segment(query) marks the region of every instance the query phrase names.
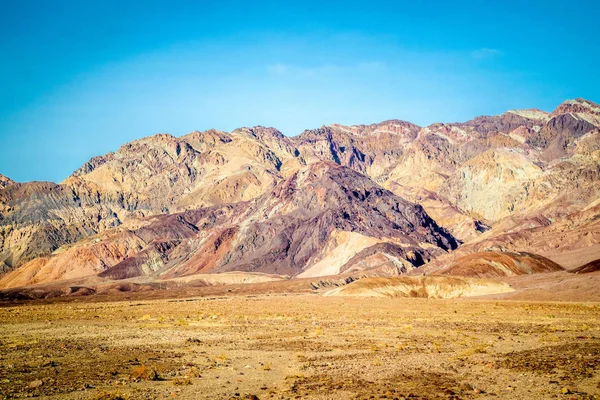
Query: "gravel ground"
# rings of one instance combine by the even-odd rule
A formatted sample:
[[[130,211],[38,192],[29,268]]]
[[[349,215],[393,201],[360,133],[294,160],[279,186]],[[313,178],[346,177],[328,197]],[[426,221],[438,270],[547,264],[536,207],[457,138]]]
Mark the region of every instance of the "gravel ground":
[[[301,294],[297,295],[234,295],[186,299],[35,304],[28,303],[0,308],[0,398],[37,397],[63,399],[150,399],[158,398],[207,399],[277,399],[300,398],[333,399],[355,398],[362,399],[592,399],[600,397],[600,305],[589,303],[551,303],[506,301],[363,298],[335,298]]]

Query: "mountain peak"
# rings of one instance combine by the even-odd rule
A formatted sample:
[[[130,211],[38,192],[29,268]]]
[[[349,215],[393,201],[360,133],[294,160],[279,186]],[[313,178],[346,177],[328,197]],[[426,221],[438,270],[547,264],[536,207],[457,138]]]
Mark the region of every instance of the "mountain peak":
[[[419,131],[421,127],[410,122],[396,119],[393,119],[367,125],[363,124],[346,126],[341,124],[332,124],[327,127],[339,130],[352,135],[365,137],[366,136],[385,134],[398,135],[410,135]]]
[[[531,108],[529,109],[508,110],[507,113],[515,114],[525,118],[537,120],[547,121],[550,117],[550,113],[536,108]]]
[[[15,183],[14,181],[7,177],[1,174],[0,175],[0,188],[3,188],[11,184]]]
[[[238,133],[247,135],[260,140],[276,138],[276,139],[280,139],[285,136],[277,129],[273,127],[266,127],[258,125],[253,127],[241,127],[234,130],[231,134]]]
[[[243,243],[242,247],[232,245],[233,250],[227,259],[226,270],[246,270],[276,273],[297,274],[301,272],[301,276],[319,276],[339,273],[344,265],[358,252],[380,243],[388,243],[396,249],[398,257],[406,260],[410,251],[419,255],[417,264],[458,246],[455,239],[435,223],[422,208],[398,196],[378,185],[366,176],[350,168],[327,161],[319,161],[302,168],[254,201],[245,214],[245,221],[240,226],[236,243]],[[344,242],[348,237],[352,242],[351,248],[344,250]]]
[[[553,111],[552,115],[556,115],[568,113],[583,113],[596,115],[600,115],[600,105],[589,100],[581,98],[576,98],[571,100],[567,100],[562,103]]]

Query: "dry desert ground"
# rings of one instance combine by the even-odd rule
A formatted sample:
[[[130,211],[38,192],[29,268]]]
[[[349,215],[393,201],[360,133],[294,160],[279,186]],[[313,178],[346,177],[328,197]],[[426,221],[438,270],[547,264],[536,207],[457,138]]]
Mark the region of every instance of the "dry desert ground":
[[[5,304],[0,310],[0,398],[38,397],[52,399],[145,399],[164,398],[187,399],[285,399],[304,398],[327,399],[592,399],[600,397],[600,305],[595,303],[528,302],[509,300],[336,297],[297,293],[293,294],[245,294],[215,295],[182,299],[89,299],[68,302]]]

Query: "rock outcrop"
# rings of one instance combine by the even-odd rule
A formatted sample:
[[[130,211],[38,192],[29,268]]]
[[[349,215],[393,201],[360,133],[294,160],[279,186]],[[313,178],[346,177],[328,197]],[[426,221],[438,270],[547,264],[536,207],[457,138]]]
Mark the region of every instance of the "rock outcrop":
[[[297,151],[288,138],[273,128],[254,127],[238,129],[230,134],[214,130],[203,132],[194,132],[179,138],[164,133],[132,142],[122,146],[116,153],[110,153],[101,159],[94,158],[71,177],[99,188],[104,192],[134,196],[138,199],[140,207],[155,214],[181,211],[186,209],[253,199],[275,184],[293,164],[296,168],[304,163],[297,159]]]
[[[1,174],[0,175],[0,189],[1,189],[9,185],[15,183],[11,179]]]
[[[495,221],[514,212],[516,207],[525,202],[533,184],[543,173],[542,169],[528,159],[523,154],[512,149],[499,148],[482,153],[462,165],[440,188],[440,192],[444,195],[458,208],[478,216],[487,221]]]
[[[76,242],[102,230],[118,226],[124,218],[128,217],[135,208],[135,200],[120,196],[101,193],[88,187],[61,185],[48,182],[31,182],[27,183],[14,183],[0,190],[0,266],[7,270],[40,256],[46,256],[63,245]]]
[[[330,162],[320,162],[309,165],[279,184],[275,189],[252,203],[245,221],[239,226],[239,238],[232,245],[234,250],[228,258],[228,263],[219,267],[226,270],[236,269],[305,276],[336,275],[347,261],[357,252],[381,242],[393,243],[404,256],[399,258],[409,265],[416,266],[431,258],[457,246],[455,239],[432,220],[421,207],[405,200],[382,188],[362,174]],[[411,253],[418,253],[421,257],[413,257]]]

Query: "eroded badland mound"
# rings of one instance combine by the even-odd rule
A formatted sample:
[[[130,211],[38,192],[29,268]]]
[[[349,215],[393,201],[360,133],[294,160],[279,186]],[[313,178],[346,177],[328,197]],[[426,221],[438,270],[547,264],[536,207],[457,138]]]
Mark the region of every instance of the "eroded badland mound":
[[[365,278],[342,287],[334,289],[324,294],[328,296],[355,296],[378,297],[414,297],[442,299],[446,298],[469,297],[512,292],[514,291],[507,284],[476,279],[434,276],[379,278]]]
[[[562,271],[565,270],[558,264],[544,257],[531,253],[497,252],[490,251],[490,252],[475,253],[462,257],[451,265],[437,272],[441,275],[463,276],[465,277],[482,278],[505,277],[509,276]]]
[[[576,268],[569,271],[576,274],[580,274],[596,272],[600,271],[600,259],[597,259],[581,266]]]
[[[358,277],[362,274],[396,275],[420,268],[422,272],[485,277],[557,270],[553,261],[570,269],[599,258],[600,242],[600,105],[578,98],[564,102],[551,113],[535,110],[513,110],[497,116],[482,116],[463,123],[436,123],[424,128],[398,119],[370,125],[345,126],[336,124],[306,131],[295,137],[286,137],[272,127],[239,128],[229,133],[216,130],[196,131],[182,137],[160,134],[127,143],[113,153],[94,157],[61,183],[41,182],[17,183],[0,174],[0,289],[92,278],[130,284],[157,282],[228,272],[272,274],[282,278],[313,278],[341,274]]]

